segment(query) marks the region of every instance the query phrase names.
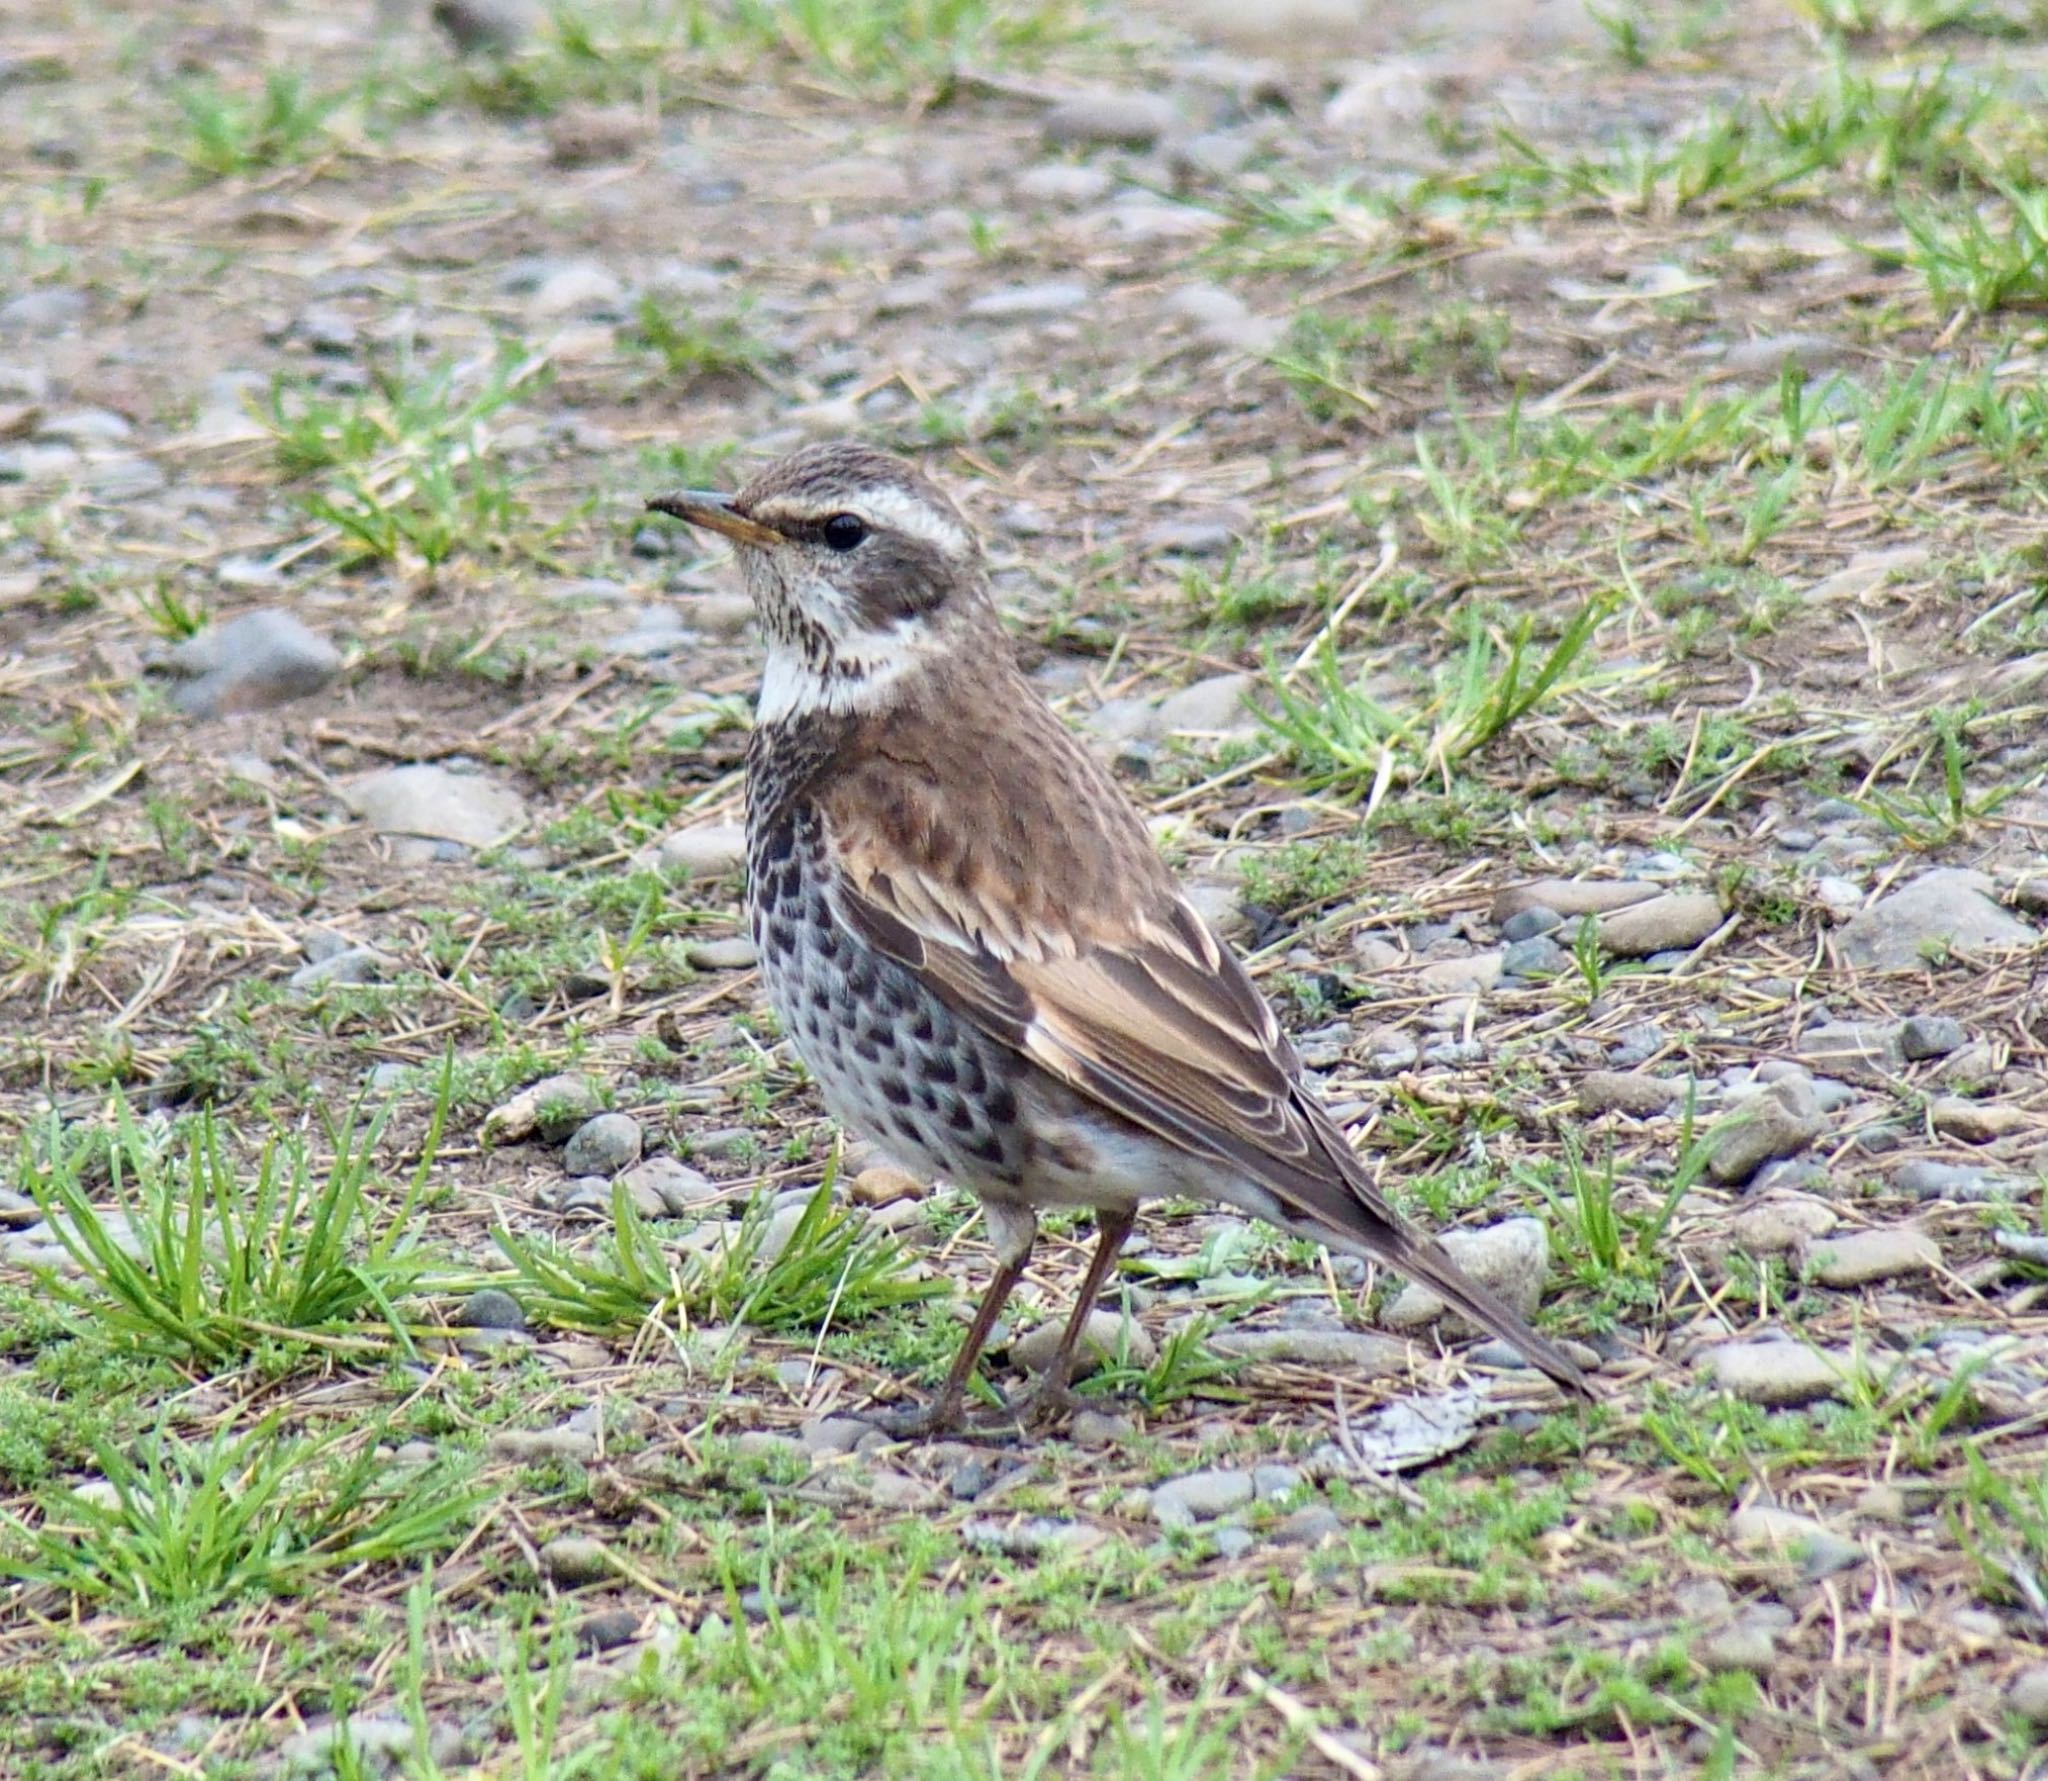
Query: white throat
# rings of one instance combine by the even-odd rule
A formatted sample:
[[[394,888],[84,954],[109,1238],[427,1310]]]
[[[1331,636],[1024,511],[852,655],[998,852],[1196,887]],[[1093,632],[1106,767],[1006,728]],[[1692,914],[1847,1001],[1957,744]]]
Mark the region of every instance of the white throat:
[[[896,683],[922,666],[926,652],[919,639],[895,631],[865,634],[838,646],[831,669],[822,672],[800,647],[772,643],[766,657],[755,722],[766,725],[815,711],[843,715],[872,709]]]

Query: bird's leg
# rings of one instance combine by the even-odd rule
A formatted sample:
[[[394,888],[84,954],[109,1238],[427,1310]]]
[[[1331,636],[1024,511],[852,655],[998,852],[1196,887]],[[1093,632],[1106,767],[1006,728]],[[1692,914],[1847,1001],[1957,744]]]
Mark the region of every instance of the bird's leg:
[[[1028,1210],[991,1204],[986,1208],[991,1236],[997,1249],[998,1267],[938,1392],[928,1402],[899,1410],[865,1412],[862,1418],[893,1438],[915,1438],[958,1427],[962,1419],[968,1382],[990,1334],[1024,1272],[1036,1239],[1037,1217]]]
[[[1135,1209],[1097,1210],[1097,1242],[1085,1277],[1059,1343],[1040,1378],[1012,1407],[1017,1419],[1028,1423],[1079,1405],[1069,1387],[1077,1347],[1104,1286],[1135,1221]]]

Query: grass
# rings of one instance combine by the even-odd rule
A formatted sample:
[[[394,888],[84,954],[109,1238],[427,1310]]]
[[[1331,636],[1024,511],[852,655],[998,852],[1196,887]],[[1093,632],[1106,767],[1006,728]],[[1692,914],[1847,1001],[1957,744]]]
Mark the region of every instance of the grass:
[[[296,70],[269,71],[258,94],[233,93],[210,80],[187,81],[174,89],[185,132],[177,150],[195,172],[214,180],[263,173],[303,162],[334,147],[329,121],[351,96],[345,92],[318,92]]]

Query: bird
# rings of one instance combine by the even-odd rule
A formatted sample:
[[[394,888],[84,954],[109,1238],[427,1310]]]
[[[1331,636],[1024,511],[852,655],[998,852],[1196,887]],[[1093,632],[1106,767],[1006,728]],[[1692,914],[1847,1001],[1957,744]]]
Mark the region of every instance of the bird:
[[[1075,1348],[1144,1201],[1179,1195],[1226,1206],[1422,1282],[1574,1395],[1594,1395],[1582,1369],[1389,1205],[1303,1072],[1299,1056],[1243,964],[1190,903],[1127,794],[1027,681],[997,612],[979,539],[954,502],[913,463],[856,441],[811,443],[765,467],[734,494],[695,490],[654,497],[648,507],[730,542],[767,649],[744,774],[748,917],[767,999],[834,1119],[904,1168],[963,1187],[981,1203],[996,1270],[939,1390],[926,1401],[869,1418],[905,1438],[962,1426],[975,1365],[1030,1258],[1045,1210],[1090,1210],[1097,1235],[1083,1283],[1048,1366],[1007,1411],[1028,1425],[1070,1408]]]

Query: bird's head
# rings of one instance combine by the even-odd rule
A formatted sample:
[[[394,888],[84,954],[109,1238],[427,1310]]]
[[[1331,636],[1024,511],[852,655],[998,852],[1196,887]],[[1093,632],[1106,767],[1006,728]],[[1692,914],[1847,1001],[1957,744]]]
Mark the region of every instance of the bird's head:
[[[654,498],[649,507],[731,540],[770,647],[759,715],[764,722],[814,709],[852,711],[869,705],[905,674],[993,630],[994,620],[979,543],[956,507],[939,488],[905,460],[855,443],[806,446],[763,470],[733,496],[697,490]]]

